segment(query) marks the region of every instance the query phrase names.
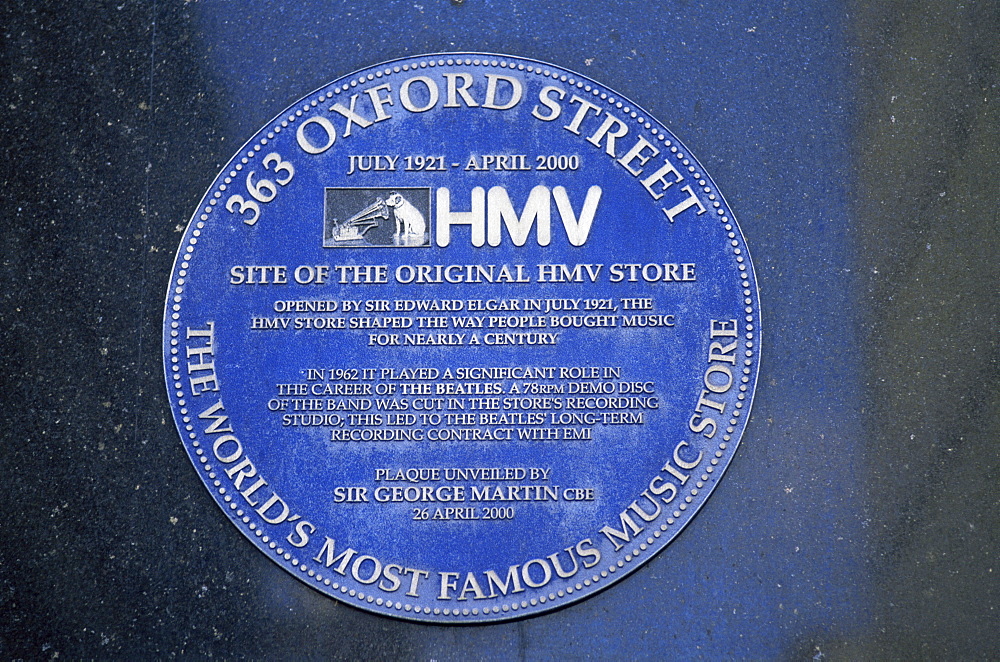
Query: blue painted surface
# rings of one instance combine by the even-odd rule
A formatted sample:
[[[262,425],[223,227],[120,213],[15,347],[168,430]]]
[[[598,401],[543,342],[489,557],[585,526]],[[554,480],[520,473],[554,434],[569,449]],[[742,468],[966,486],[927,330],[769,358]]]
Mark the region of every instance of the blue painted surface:
[[[168,292],[164,326],[166,382],[178,430],[194,467],[225,514],[264,554],[315,589],[375,613],[442,624],[504,620],[561,607],[617,582],[676,537],[713,492],[739,444],[756,384],[761,324],[750,254],[716,184],[684,145],[633,102],[589,79],[533,60],[457,53],[392,61],[344,78],[291,105],[237,152],[203,198],[183,237]],[[544,192],[545,217],[517,241],[491,222],[497,192],[516,207]],[[468,210],[476,190],[488,209],[476,231],[460,221],[447,226],[447,210]],[[547,366],[543,377],[462,377],[460,370]],[[402,244],[395,216],[404,193],[420,228]],[[449,478],[449,470],[494,466],[519,477],[477,479]],[[465,76],[472,107],[449,107],[448,76]],[[279,301],[335,301],[336,308],[310,314],[277,307]],[[460,303],[460,311],[422,315],[396,303]],[[246,461],[267,485],[252,491],[236,474]],[[346,265],[382,265],[385,277],[356,279]],[[638,322],[625,298],[647,301],[654,323]],[[282,265],[282,276],[249,277],[247,264]],[[617,141],[589,143],[610,116]],[[486,163],[494,154],[523,155],[510,169]],[[379,122],[364,90],[387,100]],[[368,421],[327,405],[363,405]],[[351,125],[334,108],[348,105],[362,117]],[[348,572],[333,556],[359,554]],[[357,156],[384,154],[382,170]],[[505,587],[494,591],[485,572],[497,572]],[[395,473],[434,471],[438,474],[404,480]],[[307,391],[283,393],[275,384],[297,384]],[[512,568],[519,578],[508,595],[506,573]],[[387,328],[355,325],[385,320],[400,323]],[[484,312],[484,300],[514,306]],[[568,265],[580,275],[566,276],[551,265]],[[565,218],[560,195],[573,207],[573,219]],[[265,320],[286,325],[262,331],[256,324]],[[424,328],[420,320],[444,320],[444,327]],[[475,276],[462,265],[479,266],[490,275]]]

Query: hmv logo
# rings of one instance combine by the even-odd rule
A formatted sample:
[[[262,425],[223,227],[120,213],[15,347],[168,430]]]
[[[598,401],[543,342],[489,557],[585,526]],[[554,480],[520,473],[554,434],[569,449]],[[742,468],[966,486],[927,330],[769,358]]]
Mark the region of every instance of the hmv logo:
[[[486,191],[481,186],[471,189],[471,200],[454,200],[448,187],[438,188],[436,192],[436,243],[443,248],[451,243],[452,229],[461,226],[469,226],[473,246],[499,246],[505,231],[515,246],[524,246],[533,231],[538,245],[545,246],[551,244],[553,204],[569,243],[574,246],[582,246],[587,240],[602,193],[600,186],[590,186],[583,200],[571,201],[566,189],[560,185],[552,188],[540,185],[531,190],[522,208],[518,212],[504,187],[495,186]]]

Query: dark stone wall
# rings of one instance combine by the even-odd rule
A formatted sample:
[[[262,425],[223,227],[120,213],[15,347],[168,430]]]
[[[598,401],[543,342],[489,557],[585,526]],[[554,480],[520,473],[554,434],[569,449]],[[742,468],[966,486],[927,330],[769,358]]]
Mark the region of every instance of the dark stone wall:
[[[7,512],[0,533],[0,656],[14,659],[181,657],[443,659],[591,657],[600,658],[992,658],[1000,653],[998,534],[998,256],[1000,12],[995,3],[887,3],[533,2],[216,3],[146,2],[6,3],[2,11],[3,136],[0,337],[0,496]],[[260,125],[301,95],[357,68],[403,55],[451,50],[510,52],[579,70],[639,102],[689,144],[728,196],[753,252],[761,290],[764,328],[762,375],[747,435],[725,480],[683,536],[632,577],[575,606],[525,621],[485,627],[431,627],[385,619],[333,602],[292,579],[242,539],[213,505],[184,456],[165,401],[159,338],[167,275],[184,225],[219,168]]]

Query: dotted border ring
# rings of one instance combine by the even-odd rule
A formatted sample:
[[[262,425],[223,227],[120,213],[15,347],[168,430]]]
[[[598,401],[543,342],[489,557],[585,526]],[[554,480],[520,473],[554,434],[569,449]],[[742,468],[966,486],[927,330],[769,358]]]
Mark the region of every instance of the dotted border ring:
[[[266,134],[251,147],[247,148],[264,130],[259,131],[242,149],[248,149],[212,194],[206,194],[207,206],[197,212],[185,233],[186,245],[179,255],[179,268],[168,299],[170,326],[171,379],[187,437],[200,463],[225,503],[231,520],[247,526],[246,537],[259,537],[275,554],[277,562],[284,562],[325,586],[363,602],[399,612],[462,616],[485,614],[505,614],[565,598],[608,577],[638,558],[681,517],[706,483],[716,478],[712,475],[723,457],[745,406],[754,357],[754,296],[741,243],[743,237],[737,233],[716,193],[688,155],[641,113],[592,81],[579,80],[576,75],[554,70],[540,63],[534,65],[497,59],[443,57],[399,64],[354,78],[343,84],[323,86],[315,98],[303,101],[301,107],[272,121]],[[542,596],[483,608],[433,608],[375,597],[342,585],[309,567],[264,534],[260,525],[234,503],[206,457],[192,425],[181,380],[178,354],[179,318],[188,268],[200,236],[227,187],[237,175],[276,135],[324,101],[359,85],[392,74],[439,66],[487,66],[513,69],[558,80],[589,93],[624,113],[669,148],[671,154],[694,178],[710,202],[725,230],[736,261],[744,296],[744,353],[740,392],[723,438],[704,472],[672,514],[643,542],[613,564],[582,581]],[[703,497],[695,508],[702,506]]]

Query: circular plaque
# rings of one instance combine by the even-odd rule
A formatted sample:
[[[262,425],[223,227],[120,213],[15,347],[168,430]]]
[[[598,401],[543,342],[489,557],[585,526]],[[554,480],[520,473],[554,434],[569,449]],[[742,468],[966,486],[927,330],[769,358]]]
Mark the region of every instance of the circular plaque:
[[[682,531],[721,479],[743,432],[754,392],[759,352],[758,294],[748,251],[734,216],[703,167],[669,130],[632,102],[591,79],[552,65],[505,55],[454,53],[395,60],[342,78],[301,99],[262,128],[229,162],[203,198],[183,237],[170,282],[163,332],[167,389],[185,449],[216,502],[251,543],[299,580],[348,604],[384,615],[442,623],[495,622],[559,608],[601,590],[639,567]]]

